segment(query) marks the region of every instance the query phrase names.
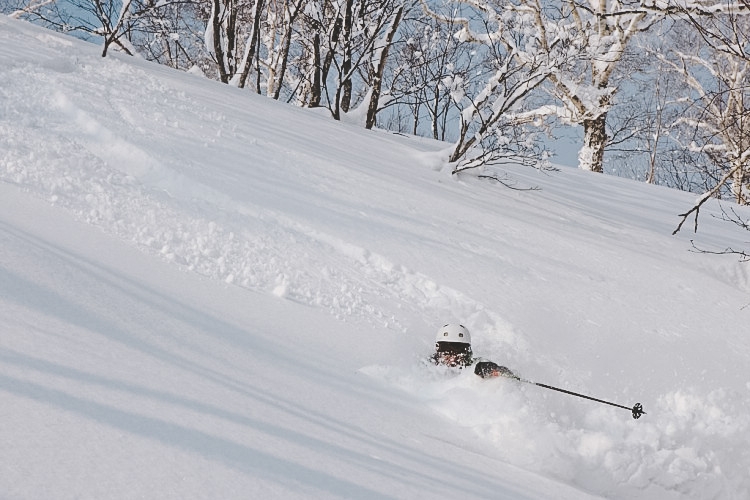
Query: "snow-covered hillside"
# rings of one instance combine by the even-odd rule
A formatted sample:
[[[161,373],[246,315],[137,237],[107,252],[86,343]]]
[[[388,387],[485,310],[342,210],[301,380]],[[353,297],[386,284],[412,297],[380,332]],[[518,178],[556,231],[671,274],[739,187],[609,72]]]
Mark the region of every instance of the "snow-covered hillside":
[[[690,239],[707,249],[745,248],[748,235],[712,217],[719,205],[702,210],[699,232],[670,235],[693,195],[566,168],[553,172],[509,168],[505,173],[520,187],[540,187],[533,191],[515,191],[471,177],[453,178],[440,164],[442,144],[360,128],[188,74],[118,55],[100,59],[97,47],[0,16],[0,450],[0,498],[271,498],[744,499],[750,497],[750,285],[747,267],[732,257],[692,253]],[[525,378],[631,406],[640,401],[648,414],[635,421],[628,411],[509,380],[482,380],[468,372],[452,373],[426,365],[438,326],[459,321],[472,330],[475,354],[508,366]]]

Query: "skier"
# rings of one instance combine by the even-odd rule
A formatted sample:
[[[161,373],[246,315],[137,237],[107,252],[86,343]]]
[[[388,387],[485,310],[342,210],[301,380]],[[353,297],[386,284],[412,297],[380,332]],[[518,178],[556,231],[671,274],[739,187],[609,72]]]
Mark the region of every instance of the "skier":
[[[431,357],[431,361],[437,365],[462,368],[474,364],[470,334],[467,328],[459,324],[445,324],[438,332],[436,337],[435,352]],[[483,378],[497,377],[501,376],[519,379],[510,369],[490,361],[478,361],[474,367],[474,373]]]
[[[511,378],[523,383],[530,384],[605,404],[625,409],[630,410],[634,419],[639,419],[644,413],[642,403],[636,403],[632,408],[564,389],[520,378],[508,368],[489,361],[480,360],[475,363],[473,356],[469,331],[461,324],[447,324],[438,330],[436,338],[435,351],[429,359],[435,364],[451,367],[463,368],[474,364],[474,373],[482,378],[499,377]]]

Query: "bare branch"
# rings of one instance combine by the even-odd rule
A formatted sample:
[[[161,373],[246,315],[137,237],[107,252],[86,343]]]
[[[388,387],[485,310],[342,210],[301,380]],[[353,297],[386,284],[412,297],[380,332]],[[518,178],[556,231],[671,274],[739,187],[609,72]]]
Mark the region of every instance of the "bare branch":
[[[728,171],[720,181],[710,190],[702,195],[697,202],[691,209],[684,213],[679,215],[682,219],[682,220],[672,234],[675,235],[680,231],[682,226],[691,213],[695,213],[695,219],[694,232],[697,232],[698,222],[698,216],[700,208],[711,198],[717,195],[717,194],[725,183],[732,177],[740,166],[739,165]]]

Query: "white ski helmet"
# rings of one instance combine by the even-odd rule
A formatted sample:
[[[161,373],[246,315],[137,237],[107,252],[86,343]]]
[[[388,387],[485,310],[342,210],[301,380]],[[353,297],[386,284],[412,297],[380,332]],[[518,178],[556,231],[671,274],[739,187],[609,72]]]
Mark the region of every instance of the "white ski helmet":
[[[459,324],[447,324],[442,327],[439,330],[436,337],[436,342],[453,342],[470,344],[471,342],[470,334],[467,328]]]

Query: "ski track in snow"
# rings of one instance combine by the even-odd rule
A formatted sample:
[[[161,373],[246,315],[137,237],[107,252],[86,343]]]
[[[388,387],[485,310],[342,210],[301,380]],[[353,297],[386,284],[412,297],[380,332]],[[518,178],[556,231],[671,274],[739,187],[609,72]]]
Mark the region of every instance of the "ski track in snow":
[[[42,122],[34,122],[38,114],[32,108],[13,117],[15,125],[2,130],[6,142],[2,178],[72,211],[83,220],[202,275],[326,309],[339,318],[355,315],[366,319],[377,318],[382,326],[403,330],[393,314],[375,305],[384,294],[421,309],[427,317],[443,317],[447,309],[456,318],[484,319],[487,331],[506,332],[504,340],[522,348],[522,343],[502,319],[477,302],[427,277],[413,272],[379,255],[308,227],[281,214],[234,201],[179,174],[75,104],[74,99],[85,99],[87,89],[76,89],[71,98],[53,82],[58,75],[41,72],[20,95],[7,94],[8,101],[46,107],[50,111]],[[65,74],[80,65],[93,83],[99,80],[96,71],[128,81],[140,98],[137,110],[126,106],[133,101],[131,95],[118,96],[118,87],[110,90],[105,100],[137,135],[149,133],[137,126],[145,117],[157,126],[180,128],[157,110],[167,95],[180,104],[175,112],[194,114],[197,123],[218,123],[221,136],[222,117],[146,73],[116,60],[107,60],[95,70],[77,62],[56,61],[51,69]],[[190,214],[190,204],[197,200],[216,217],[210,220]],[[61,139],[49,141],[51,131]]]
[[[148,134],[155,126],[179,130],[182,125],[160,111],[166,100],[182,115],[194,114],[196,123],[210,124],[200,136],[207,144],[236,133],[219,112],[207,108],[156,77],[111,58],[94,67],[73,57],[44,61],[41,67],[15,67],[0,73],[0,92],[4,119],[0,124],[0,178],[75,213],[77,217],[187,270],[234,285],[260,291],[326,310],[341,320],[352,317],[398,331],[408,330],[388,304],[397,303],[428,318],[461,317],[477,331],[497,332],[496,342],[512,346],[516,357],[528,357],[526,341],[500,315],[474,299],[373,252],[278,212],[232,199],[182,175],[76,102],[86,98],[87,88],[70,89],[56,83],[68,74],[82,72],[91,83],[103,76],[127,83],[110,89],[106,100],[131,134]],[[707,395],[694,393],[690,388],[663,393],[640,421],[634,422],[620,410],[593,406],[514,382],[490,384],[464,372],[457,376],[417,367],[411,370],[386,366],[363,367],[362,372],[407,391],[441,414],[493,441],[508,460],[614,498],[710,498],[737,499],[750,497],[750,420],[747,396],[719,388]],[[32,75],[26,88],[3,84],[15,72]],[[138,95],[137,109],[128,106],[133,94]],[[747,280],[745,276],[729,276],[727,281]],[[744,450],[737,461],[738,441]],[[185,131],[185,140],[193,140],[192,132]],[[465,407],[482,409],[467,414]],[[192,213],[197,203],[201,214]]]
[[[129,109],[124,102],[132,102],[131,95],[118,96],[117,87],[107,91],[106,102],[136,134],[148,134],[136,124],[147,119],[154,125],[179,128],[158,110],[165,96],[175,97],[166,102],[179,102],[176,112],[195,114],[196,123],[219,123],[217,135],[232,134],[232,130],[222,132],[222,116],[190,100],[184,93],[170,88],[157,79],[116,60],[107,60],[95,70],[77,61],[54,61],[52,74],[40,72],[19,95],[7,94],[8,101],[46,107],[49,111],[41,120],[33,108],[12,117],[14,126],[3,129],[4,149],[2,178],[75,213],[80,219],[201,275],[325,309],[340,320],[352,315],[403,332],[394,312],[378,306],[385,296],[421,310],[426,318],[453,316],[486,331],[496,332],[496,341],[512,345],[521,352],[526,346],[501,317],[474,300],[368,250],[323,233],[279,213],[237,202],[177,173],[74,102],[86,98],[87,89],[65,90],[57,87],[54,79],[80,65],[92,83],[99,80],[96,71],[128,81],[141,98],[136,109]],[[212,220],[190,214],[190,205],[200,199],[202,211],[214,213]],[[51,131],[58,138],[49,141]]]

